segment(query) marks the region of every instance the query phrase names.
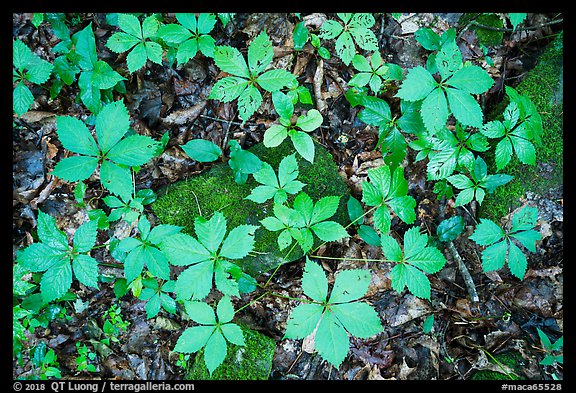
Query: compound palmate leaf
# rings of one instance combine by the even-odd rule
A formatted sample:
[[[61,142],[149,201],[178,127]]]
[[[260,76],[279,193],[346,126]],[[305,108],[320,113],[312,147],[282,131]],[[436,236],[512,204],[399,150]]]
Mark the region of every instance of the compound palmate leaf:
[[[438,272],[444,267],[446,260],[444,256],[437,248],[427,245],[429,237],[425,234],[421,234],[418,227],[411,227],[404,235],[404,250],[402,251],[397,241],[391,235],[386,235],[382,236],[381,243],[383,252],[387,259],[397,263],[392,269],[391,273],[392,287],[398,292],[402,292],[406,287],[414,296],[425,299],[430,299],[431,291],[430,282],[426,274],[432,274]]]
[[[199,325],[186,329],[178,339],[174,351],[182,353],[195,353],[203,349],[204,361],[210,375],[223,363],[227,353],[227,342],[241,346],[245,345],[244,335],[241,329],[237,324],[230,322],[234,315],[234,309],[231,300],[228,296],[223,296],[219,301],[216,307],[216,312],[206,303],[195,301],[188,301],[184,303],[187,315]]]
[[[415,212],[416,200],[411,196],[407,195],[408,189],[408,184],[404,176],[404,169],[399,166],[393,172],[388,165],[384,165],[377,168],[369,169],[368,174],[369,181],[364,181],[362,184],[363,195],[362,200],[366,205],[375,207],[373,218],[375,227],[385,234],[389,233],[391,222],[390,209],[403,221],[408,224],[414,223],[416,217]]]
[[[329,296],[328,293],[328,280],[321,266],[307,257],[302,280],[302,286],[304,293],[314,300],[297,306],[291,313],[287,325],[284,338],[301,339],[314,333],[314,347],[323,358],[338,369],[349,351],[349,335],[361,338],[369,338],[383,331],[379,316],[372,306],[365,302],[358,300],[367,292],[370,281],[370,275],[368,271],[359,269],[343,270],[336,274],[335,283]]]
[[[254,234],[258,226],[250,225],[241,225],[232,229],[226,236],[227,228],[226,219],[221,212],[215,212],[209,220],[203,217],[196,217],[194,224],[196,238],[186,233],[177,233],[172,236],[164,237],[160,243],[160,248],[171,264],[178,266],[190,266],[179,275],[175,285],[177,300],[202,300],[207,296],[212,288],[213,280],[217,289],[226,295],[233,296],[239,296],[238,282],[230,277],[230,273],[236,266],[229,260],[238,260],[244,258],[254,248]]]
[[[501,269],[507,263],[511,273],[516,277],[521,280],[523,279],[527,269],[527,260],[522,250],[515,242],[516,241],[532,252],[536,252],[536,243],[541,237],[540,233],[534,229],[538,214],[537,208],[526,205],[515,212],[512,218],[512,227],[508,230],[503,229],[499,225],[488,219],[481,219],[470,239],[474,241],[481,246],[487,246],[482,252],[482,262],[483,270],[487,272]]]
[[[96,222],[88,221],[80,225],[77,229],[74,237],[72,251],[68,244],[68,240],[65,234],[57,227],[55,218],[39,210],[38,217],[38,234],[40,242],[31,244],[20,252],[17,257],[17,262],[32,272],[44,272],[40,282],[40,291],[43,299],[46,303],[62,298],[71,287],[74,274],[79,282],[87,286],[98,288],[98,262],[88,254],[96,243],[97,227]]]

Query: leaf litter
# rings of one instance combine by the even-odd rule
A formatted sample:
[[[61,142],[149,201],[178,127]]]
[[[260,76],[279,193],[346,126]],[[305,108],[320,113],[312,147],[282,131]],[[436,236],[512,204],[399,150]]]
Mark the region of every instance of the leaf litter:
[[[371,281],[366,298],[374,305],[384,323],[384,332],[369,340],[351,339],[351,351],[338,371],[316,355],[310,340],[282,340],[287,318],[298,301],[266,296],[242,311],[238,318],[278,341],[271,379],[355,379],[387,380],[467,378],[475,370],[498,370],[482,347],[492,354],[518,350],[528,366],[524,368],[527,378],[548,377],[534,360],[539,344],[534,329],[541,328],[558,338],[563,330],[562,210],[558,195],[540,196],[528,193],[529,202],[540,207],[539,227],[543,237],[535,258],[522,283],[511,281],[507,272],[482,273],[479,251],[460,239],[454,242],[473,275],[482,303],[471,303],[458,272],[450,258],[444,270],[432,278],[433,295],[431,302],[391,290],[389,262],[357,262],[363,258],[372,261],[383,257],[380,247],[369,246],[356,235],[334,247],[320,250],[329,256],[346,258],[340,263],[322,263],[331,280],[338,270],[353,268],[371,268]],[[178,146],[191,139],[204,138],[224,148],[228,139],[239,139],[246,148],[262,140],[263,126],[275,120],[270,98],[265,96],[261,109],[245,125],[234,121],[236,110],[231,104],[206,100],[213,82],[220,77],[206,59],[199,56],[182,69],[155,65],[147,72],[128,79],[126,97],[140,133],[158,138],[165,132],[170,132],[170,144],[153,165],[144,166],[139,174],[153,190],[203,171],[208,166],[189,160]],[[70,320],[54,319],[47,328],[28,335],[30,346],[43,342],[58,353],[61,368],[66,378],[88,378],[92,376],[75,372],[75,342],[87,343],[97,354],[98,377],[124,379],[181,379],[183,374],[170,350],[176,344],[177,332],[184,323],[177,315],[162,313],[148,320],[143,302],[127,294],[118,301],[129,325],[118,342],[102,343],[105,310],[116,301],[112,284],[103,282],[99,291],[75,285],[78,296],[87,302],[87,308],[76,313],[69,303]],[[317,133],[322,143],[329,147],[353,195],[358,197],[368,170],[382,165],[382,155],[375,147],[379,131],[358,121],[356,108],[350,108],[343,96],[349,70],[333,60],[321,60],[308,48],[298,56],[291,54],[293,19],[289,14],[239,14],[232,29],[221,30],[219,39],[244,47],[265,28],[275,45],[274,67],[293,69],[297,77],[310,86],[318,108],[330,124]],[[16,122],[19,127],[13,138],[13,249],[31,243],[36,224],[34,211],[39,208],[58,218],[58,226],[70,236],[87,217],[76,207],[72,188],[47,174],[63,153],[55,134],[55,116],[63,114],[86,119],[87,112],[63,94],[51,101],[46,92],[35,92],[36,105]],[[385,55],[405,68],[425,64],[412,33],[433,20],[439,34],[454,25],[454,14],[405,14],[397,21],[382,13],[374,28],[385,50]],[[495,48],[494,65],[486,67],[496,81],[521,77],[526,70],[520,53],[533,47],[548,31],[544,28],[520,32]],[[440,209],[426,182],[426,168],[408,156],[405,168],[410,190],[418,202],[418,221],[430,232]],[[58,42],[45,23],[36,29],[30,25],[32,13],[13,14],[14,33],[43,57],[53,61],[50,49]],[[293,263],[279,269],[269,288],[291,299],[304,297],[299,283],[303,267]],[[471,31],[464,32],[461,47],[465,59],[480,57],[477,36]],[[307,27],[317,30],[330,16],[321,12],[303,16]],[[24,377],[32,372],[30,358],[21,365],[14,363],[13,377]],[[427,335],[422,329],[423,319],[432,313],[436,316],[433,328]],[[102,23],[96,33],[97,42],[101,42],[113,28]],[[109,229],[121,237],[130,233],[130,226]],[[393,220],[393,228],[402,233],[402,223]],[[520,339],[527,333],[533,337],[532,344]],[[115,261],[102,252],[103,263]],[[505,64],[506,75],[500,73],[500,64]],[[499,101],[496,90],[491,99]],[[102,272],[114,272],[113,266]]]

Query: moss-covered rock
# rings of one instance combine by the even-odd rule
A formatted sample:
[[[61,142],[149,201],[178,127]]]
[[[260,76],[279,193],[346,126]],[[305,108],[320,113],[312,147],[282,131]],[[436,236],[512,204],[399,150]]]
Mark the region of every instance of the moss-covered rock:
[[[515,88],[519,94],[529,97],[537,108],[542,118],[543,132],[541,146],[536,146],[537,166],[521,164],[514,155],[511,161],[501,172],[514,176],[513,180],[504,186],[498,187],[493,194],[487,195],[481,207],[481,214],[485,217],[494,220],[498,220],[521,205],[521,199],[525,198],[527,190],[540,195],[545,195],[554,189],[563,185],[563,33],[561,32],[547,47],[539,57],[536,65]],[[488,116],[488,120],[499,118],[508,102],[505,100]],[[490,173],[497,171],[493,164]],[[487,162],[494,162],[487,154]]]
[[[195,357],[186,375],[186,380],[267,380],[270,374],[275,350],[275,340],[256,331],[247,328],[242,326],[246,346],[230,345],[224,363],[214,370],[211,376],[205,365],[204,360],[203,352],[199,352]]]
[[[175,183],[159,193],[158,199],[151,207],[161,223],[183,226],[185,232],[194,235],[194,219],[201,215],[208,218],[214,211],[221,211],[227,219],[228,230],[242,224],[260,225],[259,221],[272,214],[272,201],[261,204],[245,199],[258,184],[251,175],[245,184],[240,185],[235,182],[232,171],[227,163],[215,164],[209,171],[192,178]],[[349,195],[349,189],[340,174],[331,154],[322,146],[316,143],[316,152],[313,165],[296,154],[299,167],[299,180],[306,184],[302,191],[306,193],[315,201],[325,196],[340,196],[340,207],[332,219],[346,226],[349,222],[346,206]],[[241,261],[241,266],[245,272],[255,277],[284,263],[295,261],[304,255],[298,246],[286,257],[287,249],[281,252],[278,247],[277,240],[278,232],[270,232],[262,226],[255,233],[255,246],[252,254]],[[276,148],[267,148],[261,144],[256,145],[249,150],[255,154],[263,161],[268,162],[276,171],[280,162],[285,156],[296,153],[289,139],[285,141]],[[294,199],[289,197],[289,203]]]
[[[518,380],[523,379],[522,369],[523,365],[523,359],[521,353],[512,351],[499,354],[494,356],[494,359],[490,359],[490,363],[496,366],[494,369],[502,368],[502,372],[491,370],[481,370],[476,372],[471,376],[470,380]],[[508,368],[513,372],[506,372],[503,366]]]

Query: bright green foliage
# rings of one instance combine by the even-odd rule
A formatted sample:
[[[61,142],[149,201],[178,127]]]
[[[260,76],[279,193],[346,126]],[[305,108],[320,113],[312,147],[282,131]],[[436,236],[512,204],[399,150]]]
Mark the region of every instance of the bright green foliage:
[[[228,23],[232,22],[236,13],[217,13],[218,18],[221,22],[224,27],[225,27],[229,24]]]
[[[357,52],[356,45],[367,51],[378,51],[378,41],[374,33],[370,29],[375,25],[375,20],[371,13],[336,13],[341,22],[334,20],[328,20],[321,25],[319,37],[326,40],[335,39],[335,51],[338,56],[347,67],[349,65]]]
[[[96,116],[95,125],[96,141],[88,128],[81,120],[68,116],[57,116],[57,134],[63,147],[80,155],[65,158],[57,163],[52,174],[67,181],[73,182],[84,180],[90,177],[100,164],[100,180],[104,188],[117,195],[124,200],[131,200],[134,188],[130,167],[140,166],[146,163],[156,154],[160,143],[147,136],[134,134],[124,137],[128,132],[130,124],[130,119],[127,109],[122,101],[117,101],[105,106]]]
[[[130,325],[130,321],[125,321],[122,315],[122,311],[121,307],[117,304],[112,304],[105,312],[103,316],[104,322],[102,329],[107,338],[100,340],[107,345],[110,345],[110,341],[114,342],[119,343],[120,341],[118,337],[127,331],[128,326]]]
[[[406,152],[407,142],[399,127],[401,126],[400,120],[396,121],[393,117],[389,105],[385,100],[372,96],[359,95],[352,97],[353,92],[347,96],[352,106],[361,105],[365,108],[358,113],[358,118],[366,124],[377,126],[379,129],[379,139],[376,148],[380,147],[382,151],[384,162],[393,169],[399,166],[406,156]]]
[[[513,179],[513,176],[505,174],[497,174],[489,175],[487,171],[487,166],[484,160],[480,156],[475,159],[473,170],[470,173],[470,177],[463,174],[455,174],[448,177],[447,180],[449,182],[460,191],[456,197],[455,206],[462,206],[475,200],[481,205],[487,192],[492,193],[496,187],[504,185]]]
[[[222,151],[219,146],[210,141],[202,139],[194,139],[189,141],[181,147],[186,154],[193,159],[199,162],[212,162],[218,159],[222,155]]]
[[[269,92],[278,91],[295,83],[295,76],[285,69],[274,69],[265,71],[272,61],[274,53],[271,42],[265,30],[252,41],[248,48],[247,62],[237,48],[229,46],[216,46],[214,50],[214,61],[219,68],[230,75],[218,80],[213,87],[208,98],[228,102],[238,99],[239,118],[244,122],[259,108],[262,102],[262,95],[259,88]]]
[[[542,347],[546,353],[545,357],[538,364],[544,365],[548,365],[550,366],[556,364],[556,363],[563,364],[563,354],[561,354],[563,347],[563,336],[558,338],[553,344],[550,339],[541,329],[537,328],[537,332],[539,336]]]
[[[169,313],[176,313],[176,301],[167,293],[174,292],[175,285],[175,281],[169,280],[165,282],[160,286],[157,280],[153,278],[142,279],[143,289],[140,294],[139,299],[147,301],[145,309],[147,314],[147,318],[152,318],[156,316],[162,308]]]
[[[400,293],[407,287],[410,292],[415,296],[424,299],[430,299],[431,291],[430,282],[426,274],[433,274],[439,271],[444,267],[446,260],[443,254],[436,248],[432,246],[428,246],[428,235],[420,233],[419,227],[412,227],[404,233],[404,245],[402,249],[397,241],[391,235],[384,235],[381,240],[383,253],[388,260],[397,263],[392,269],[390,275],[393,289]]]
[[[442,47],[435,57],[435,64],[441,81],[437,82],[434,78],[435,73],[421,66],[410,69],[396,96],[409,102],[422,101],[421,114],[424,124],[429,131],[434,133],[445,127],[451,113],[461,125],[482,128],[483,114],[480,106],[473,95],[485,93],[494,83],[489,74],[480,67],[475,65],[463,64],[462,55],[455,41],[450,39]]]
[[[51,75],[53,68],[53,64],[41,58],[32,52],[25,43],[19,40],[13,40],[13,81],[16,85],[13,91],[13,109],[16,114],[20,116],[28,111],[34,101],[33,95],[30,89],[24,82],[25,81],[38,85],[45,83]]]
[[[78,86],[80,90],[80,99],[89,110],[96,114],[102,109],[102,91],[114,88],[117,84],[126,79],[114,70],[109,64],[102,60],[98,60],[97,56],[95,39],[91,23],[71,37],[75,48],[74,56],[74,64],[81,70],[78,79]],[[72,68],[71,72],[75,71]]]
[[[156,200],[156,196],[151,189],[139,189],[136,193],[134,197],[125,202],[119,198],[113,195],[108,195],[101,200],[111,209],[109,215],[106,219],[107,222],[113,222],[122,219],[128,223],[131,224],[140,217],[144,210],[144,206],[152,203]],[[100,214],[94,214],[94,218],[101,215]],[[89,217],[92,210],[88,211]]]
[[[47,346],[45,342],[41,342],[34,347],[30,353],[31,357],[32,365],[34,368],[32,379],[46,380],[50,377],[57,379],[63,378],[59,369],[60,365],[57,359],[57,355],[53,349],[47,349]]]
[[[285,94],[281,92],[273,92],[272,99],[276,112],[280,115],[279,120],[279,124],[274,124],[267,129],[264,135],[264,145],[267,147],[275,147],[279,145],[289,136],[297,152],[304,158],[312,163],[314,159],[315,150],[313,140],[307,133],[313,131],[322,125],[323,118],[319,111],[315,109],[311,109],[304,115],[299,116],[293,121],[294,109],[294,105],[291,99]]]
[[[442,242],[449,242],[455,240],[463,231],[465,226],[465,222],[462,216],[457,215],[441,221],[437,228],[437,233],[438,239]]]
[[[350,196],[347,203],[347,208],[349,217],[352,223],[358,225],[357,231],[359,236],[363,240],[367,243],[374,246],[380,246],[380,238],[377,232],[371,226],[363,224],[364,220],[364,213],[363,208],[360,202],[354,197]]]
[[[72,249],[69,245],[68,239],[65,233],[59,230],[53,217],[39,210],[38,217],[38,235],[40,242],[31,244],[19,253],[16,262],[33,272],[44,272],[40,282],[40,291],[44,302],[51,302],[64,296],[71,287],[74,275],[80,283],[89,287],[98,288],[98,262],[88,254],[96,243],[97,229],[97,223],[93,221],[86,222],[79,226],[74,235]]]
[[[240,144],[235,140],[230,140],[228,144],[230,148],[230,158],[228,163],[233,172],[236,183],[241,184],[246,183],[249,174],[254,174],[260,170],[262,166],[262,161],[253,153],[241,148]]]
[[[366,294],[370,281],[370,273],[366,270],[354,269],[341,271],[337,274],[330,294],[328,297],[328,280],[320,265],[307,258],[302,279],[303,292],[313,300],[300,305],[293,309],[287,323],[284,339],[302,339],[314,333],[314,347],[323,358],[338,369],[349,351],[349,335],[360,338],[369,338],[383,331],[379,315],[368,302],[357,300]]]
[[[519,94],[512,88],[506,85],[506,92],[510,100],[510,102],[503,112],[503,121],[494,120],[485,124],[481,131],[485,135],[489,138],[496,139],[502,138],[496,145],[495,156],[497,170],[503,169],[510,161],[511,157],[515,154],[522,164],[536,165],[536,153],[535,148],[532,142],[540,143],[540,137],[542,133],[542,125],[541,118],[536,107],[528,97]]]
[[[222,213],[216,211],[210,220],[200,216],[195,219],[195,229],[196,237],[183,233],[178,233],[164,238],[160,247],[173,266],[190,266],[179,275],[176,281],[175,290],[178,300],[202,300],[209,294],[214,280],[217,289],[226,295],[233,296],[239,296],[239,286],[238,281],[242,276],[241,268],[229,260],[240,260],[245,257],[254,249],[254,233],[258,226],[250,225],[240,225],[234,228],[226,235],[226,219]]]
[[[437,34],[434,30],[428,27],[422,27],[414,32],[414,38],[427,50],[436,52],[441,50],[443,45],[449,41],[455,39],[456,35],[456,31],[452,28],[446,30],[441,36]]]
[[[445,127],[434,134],[424,132],[417,135],[419,139],[411,141],[408,145],[419,152],[416,157],[416,162],[428,157],[427,172],[429,180],[440,180],[445,179],[452,174],[455,170],[464,168],[469,171],[473,170],[475,160],[475,156],[474,152],[485,152],[490,148],[487,139],[482,133],[466,130],[461,124],[457,123],[454,132]]]
[[[184,64],[196,56],[198,50],[208,57],[213,57],[215,45],[215,40],[209,34],[213,29],[216,23],[216,15],[209,13],[200,13],[197,18],[196,15],[191,13],[176,13],[175,16],[179,24],[174,23],[160,26],[157,36],[169,44],[177,46],[176,59],[180,65]]]
[[[77,371],[82,372],[80,371],[97,372],[97,370],[94,364],[90,363],[90,361],[94,361],[96,358],[96,353],[93,352],[84,344],[81,345],[80,342],[76,342],[76,347],[78,354],[76,358]]]
[[[106,45],[109,49],[118,54],[130,51],[126,58],[129,73],[133,73],[143,68],[148,60],[160,65],[162,64],[163,47],[160,44],[151,40],[158,32],[160,24],[155,16],[147,16],[141,24],[137,17],[131,14],[118,14],[118,27],[123,31],[114,33],[108,40]]]
[[[324,59],[330,59],[330,52],[326,48],[321,46],[320,37],[313,33],[310,33],[303,20],[295,25],[293,32],[293,36],[294,48],[295,51],[301,51],[306,43],[310,40],[311,45],[318,51],[318,55]]]
[[[154,276],[164,280],[170,280],[170,267],[168,261],[162,252],[160,251],[159,246],[166,238],[178,233],[182,230],[182,227],[171,225],[158,225],[151,229],[150,221],[145,216],[141,216],[138,222],[138,229],[140,233],[140,237],[129,237],[122,239],[118,245],[118,250],[127,253],[124,263],[124,270],[127,283],[131,282],[143,273],[144,266]]]
[[[514,30],[516,30],[519,25],[524,22],[527,16],[527,13],[508,13],[507,15],[509,20],[512,25]]]
[[[232,302],[228,296],[223,296],[219,301],[216,307],[216,312],[206,303],[195,301],[186,301],[184,304],[187,315],[195,322],[200,325],[192,327],[186,329],[178,339],[174,349],[175,352],[188,353],[195,353],[203,349],[204,358],[205,364],[211,375],[216,368],[222,364],[227,354],[227,343],[243,346],[245,345],[244,336],[241,328],[236,324],[231,322],[235,314]]]
[[[431,314],[427,316],[423,323],[423,332],[426,334],[430,333],[433,327],[434,323],[434,318],[435,320],[434,314]]]
[[[404,177],[404,169],[400,166],[392,171],[389,166],[384,165],[380,167],[369,169],[368,174],[369,181],[362,182],[362,189],[363,191],[362,200],[366,205],[375,207],[376,209],[373,214],[373,220],[375,228],[379,230],[382,234],[386,234],[390,231],[391,221],[390,209],[403,221],[408,224],[412,224],[416,218],[415,212],[416,202],[412,196],[408,195],[408,183]]]
[[[541,237],[539,232],[533,229],[536,224],[538,213],[537,208],[533,207],[525,206],[514,214],[512,218],[512,224],[509,230],[505,230],[489,219],[481,219],[474,232],[469,238],[481,246],[487,246],[482,252],[482,262],[483,270],[487,272],[501,269],[507,263],[511,273],[520,280],[522,280],[527,269],[527,261],[525,256],[522,251],[513,240],[517,241],[532,252],[536,252],[536,243]]]
[[[292,208],[275,202],[273,208],[274,216],[267,217],[260,221],[267,230],[275,232],[280,231],[277,241],[280,250],[285,250],[295,239],[304,253],[308,252],[312,247],[314,243],[313,234],[323,241],[328,242],[335,241],[348,236],[348,234],[342,225],[334,221],[325,221],[334,215],[338,209],[340,198],[339,196],[327,196],[322,198],[315,203],[306,193],[302,192],[294,199]]]
[[[271,165],[265,162],[262,164],[262,168],[257,172],[253,174],[255,180],[262,185],[253,188],[251,194],[245,197],[257,203],[262,203],[273,198],[275,203],[282,204],[287,200],[289,194],[296,194],[301,191],[305,184],[297,180],[299,172],[298,165],[294,153],[283,158],[278,167],[278,176],[274,171]]]
[[[386,81],[393,80],[401,81],[403,78],[403,71],[401,67],[395,64],[389,63],[384,63],[379,51],[375,51],[369,59],[361,55],[357,54],[352,58],[352,64],[358,72],[348,81],[348,85],[352,86],[361,87],[368,85],[373,93],[377,95]]]

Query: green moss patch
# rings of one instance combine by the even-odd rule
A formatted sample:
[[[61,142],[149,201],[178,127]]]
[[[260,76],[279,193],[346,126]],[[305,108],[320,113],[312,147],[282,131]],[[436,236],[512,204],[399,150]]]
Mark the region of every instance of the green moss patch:
[[[523,358],[519,352],[506,352],[495,356],[494,359],[490,359],[490,362],[498,367],[499,365],[503,365],[512,370],[512,373],[507,373],[502,366],[502,372],[491,370],[481,370],[476,372],[472,375],[471,380],[520,380],[522,375],[521,373]]]
[[[527,191],[543,195],[563,184],[563,34],[561,33],[548,46],[540,56],[536,65],[515,89],[521,94],[530,98],[538,109],[542,119],[543,129],[542,142],[541,146],[536,146],[537,166],[523,165],[514,155],[511,161],[501,172],[514,176],[514,180],[504,186],[497,188],[493,194],[488,194],[481,207],[482,213],[487,218],[498,220],[519,206]],[[490,120],[499,117],[508,103],[506,99],[487,119]],[[487,162],[494,161],[488,154]],[[491,173],[495,172],[495,164],[491,169]]]
[[[271,338],[248,328],[242,326],[246,345],[244,346],[230,345],[224,363],[214,370],[211,376],[205,365],[204,360],[203,352],[199,352],[194,358],[194,360],[186,376],[186,380],[267,380],[270,374],[275,350],[275,341]]]
[[[161,223],[177,225],[184,227],[184,232],[194,235],[194,219],[199,216],[209,217],[216,211],[222,212],[227,219],[228,230],[242,224],[260,225],[260,220],[272,214],[272,201],[260,204],[245,199],[258,184],[250,175],[246,184],[240,185],[235,182],[232,171],[226,162],[215,165],[208,171],[192,178],[175,183],[160,193],[152,208]],[[328,150],[316,143],[316,153],[313,165],[296,154],[299,166],[299,180],[306,184],[302,191],[306,193],[315,201],[325,196],[341,196],[339,209],[331,219],[345,225],[349,223],[346,206],[350,191],[338,172],[338,168]],[[240,262],[245,272],[255,277],[284,263],[295,261],[304,255],[297,245],[288,256],[288,249],[279,252],[277,241],[278,232],[270,232],[262,226],[255,233],[256,242],[254,252]],[[285,141],[276,148],[267,148],[261,144],[256,145],[249,150],[255,154],[263,161],[268,162],[276,171],[280,162],[285,156],[296,153],[289,139]],[[288,204],[294,199],[289,197]]]

